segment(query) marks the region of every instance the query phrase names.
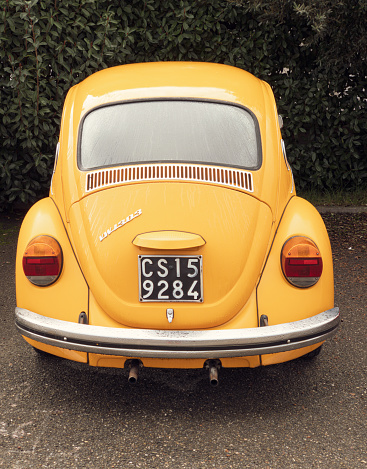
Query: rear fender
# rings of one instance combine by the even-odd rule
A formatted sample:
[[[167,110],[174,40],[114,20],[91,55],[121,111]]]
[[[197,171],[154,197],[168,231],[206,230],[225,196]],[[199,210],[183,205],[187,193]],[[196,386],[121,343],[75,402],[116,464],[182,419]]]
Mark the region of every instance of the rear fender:
[[[45,316],[68,321],[77,322],[81,312],[88,313],[88,287],[76,258],[57,207],[51,198],[45,198],[36,203],[28,212],[21,227],[18,242],[16,262],[16,286],[17,306],[36,312]],[[25,276],[23,271],[22,262],[23,254],[28,243],[38,235],[48,235],[56,239],[62,248],[63,256],[63,265],[61,274],[57,281],[50,286],[42,287],[31,284]]]
[[[257,289],[258,305],[258,319],[263,315],[268,316],[268,325],[273,325],[291,322],[308,318],[333,307],[334,301],[333,269],[331,248],[328,235],[322,219],[317,210],[303,198],[293,197],[285,209],[279,225]],[[323,271],[319,280],[314,286],[307,288],[299,288],[290,284],[284,276],[281,267],[281,253],[284,244],[289,238],[298,235],[308,237],[314,241],[318,247],[322,256],[323,264]]]

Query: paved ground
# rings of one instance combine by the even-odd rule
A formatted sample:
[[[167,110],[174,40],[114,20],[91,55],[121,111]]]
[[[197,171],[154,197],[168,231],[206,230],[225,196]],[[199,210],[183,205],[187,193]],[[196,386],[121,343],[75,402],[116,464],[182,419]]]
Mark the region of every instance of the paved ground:
[[[352,214],[367,213],[367,206],[365,205],[363,206],[317,206],[318,211],[322,214],[327,213],[339,213]]]
[[[328,214],[325,219],[330,228],[335,260],[336,304],[340,306],[343,317],[342,326],[336,337],[326,344],[320,356],[313,362],[297,361],[277,366],[251,370],[221,370],[219,388],[209,388],[207,375],[201,371],[160,371],[144,370],[137,386],[128,386],[124,372],[112,370],[98,370],[57,359],[41,359],[16,333],[13,323],[13,311],[15,306],[14,265],[16,229],[8,230],[14,225],[3,220],[8,229],[0,241],[0,467],[16,469],[55,468],[210,468],[367,468],[366,308],[367,258],[365,229],[367,218],[350,214]],[[353,227],[353,236],[345,235],[342,226]]]

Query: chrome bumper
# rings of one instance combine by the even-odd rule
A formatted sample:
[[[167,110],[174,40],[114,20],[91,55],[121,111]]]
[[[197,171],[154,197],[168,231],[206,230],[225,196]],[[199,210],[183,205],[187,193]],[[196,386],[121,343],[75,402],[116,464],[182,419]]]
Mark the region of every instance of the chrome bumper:
[[[336,331],[340,323],[339,308],[333,308],[306,319],[284,324],[254,328],[241,329],[203,330],[159,330],[114,328],[80,324],[49,318],[21,308],[15,308],[15,320],[16,326],[22,335],[39,342],[50,345],[73,350],[95,353],[131,357],[172,358],[217,358],[246,356],[282,352],[297,349],[319,343],[332,336]]]

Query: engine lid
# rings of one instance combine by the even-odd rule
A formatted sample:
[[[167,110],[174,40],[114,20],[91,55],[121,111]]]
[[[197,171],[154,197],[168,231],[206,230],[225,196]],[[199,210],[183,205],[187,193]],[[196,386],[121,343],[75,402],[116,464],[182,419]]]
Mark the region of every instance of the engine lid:
[[[70,212],[70,230],[75,250],[87,281],[97,302],[107,315],[125,326],[152,329],[196,329],[216,327],[232,319],[245,305],[257,284],[269,245],[272,225],[272,213],[268,206],[251,195],[232,189],[201,183],[154,182],[113,187],[93,193],[72,205]],[[149,288],[142,291],[141,255],[145,260],[145,279],[151,281],[150,277],[157,268],[153,263],[168,257],[191,259],[201,258],[202,278],[194,277],[198,281],[202,280],[202,302],[193,294],[174,300],[172,295],[157,297],[158,293],[148,295],[151,284],[144,284]],[[196,261],[192,260],[186,273],[195,274]],[[171,323],[167,319],[167,309],[174,309],[174,318]],[[161,260],[160,266],[168,268],[168,264]],[[166,270],[159,270],[157,279]],[[257,321],[255,310],[252,322]]]

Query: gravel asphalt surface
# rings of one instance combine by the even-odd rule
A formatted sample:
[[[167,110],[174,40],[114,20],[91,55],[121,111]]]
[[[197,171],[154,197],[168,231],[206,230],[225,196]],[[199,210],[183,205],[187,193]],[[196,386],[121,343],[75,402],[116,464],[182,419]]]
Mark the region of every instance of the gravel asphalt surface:
[[[135,387],[128,384],[126,372],[112,369],[96,369],[64,360],[39,357],[14,329],[15,294],[14,281],[14,262],[19,221],[1,216],[0,224],[0,467],[16,469],[57,468],[265,468],[367,468],[367,401],[366,356],[367,214],[339,213],[323,214],[329,232],[334,253],[336,305],[340,307],[343,321],[338,334],[325,344],[319,357],[312,361],[299,360],[280,365],[255,369],[224,369],[220,371],[220,385],[215,388],[210,388],[207,374],[201,370],[143,370]]]

